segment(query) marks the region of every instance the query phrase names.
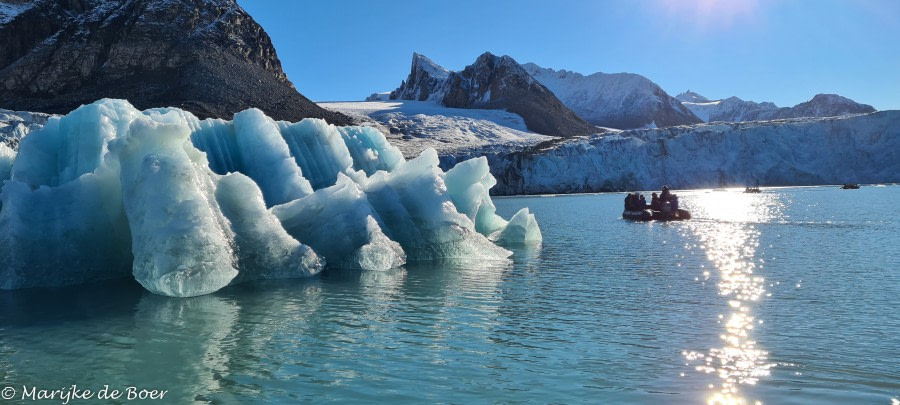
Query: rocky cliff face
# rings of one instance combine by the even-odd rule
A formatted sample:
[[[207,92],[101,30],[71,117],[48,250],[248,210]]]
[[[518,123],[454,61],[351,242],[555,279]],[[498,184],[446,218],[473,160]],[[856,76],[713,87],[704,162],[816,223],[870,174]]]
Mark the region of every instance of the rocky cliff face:
[[[829,117],[856,114],[872,113],[876,111],[872,106],[859,103],[847,98],[833,94],[818,94],[809,101],[798,104],[793,107],[780,107],[770,102],[759,103],[743,100],[737,97],[731,97],[721,100],[709,100],[704,97],[692,92],[686,92],[678,96],[684,105],[705,122],[729,122],[762,121],[782,119],[813,117]]]
[[[574,136],[600,132],[597,128],[584,121],[568,108],[548,89],[529,75],[525,69],[509,56],[495,56],[489,52],[478,57],[475,63],[458,72],[449,72],[418,54],[414,55],[412,68],[409,77],[391,95],[391,99],[421,100],[431,100],[453,108],[502,109],[520,115],[529,130],[542,134],[556,136]]]
[[[596,73],[586,76],[575,72],[545,68],[532,63],[522,65],[532,76],[548,88],[568,107],[587,121],[595,125],[620,129],[630,129],[646,127],[661,127],[691,124],[702,122],[678,100],[672,97],[652,81],[640,75],[627,73],[608,74],[604,73]]]
[[[322,109],[297,92],[282,70],[280,62],[267,34],[234,0],[37,0],[26,2],[6,0],[0,6],[0,106],[11,109],[63,113],[101,98],[124,98],[140,109],[172,105],[190,111],[202,118],[213,117],[230,118],[232,114],[250,107],[257,107],[276,119],[296,121],[306,117],[324,118],[334,124],[346,124],[351,121],[345,116]]]
[[[441,90],[445,84],[450,72],[423,55],[414,52],[412,63],[411,70],[407,80],[403,81],[398,89],[390,93],[389,99],[396,100],[411,100],[424,101],[437,97],[442,96]]]

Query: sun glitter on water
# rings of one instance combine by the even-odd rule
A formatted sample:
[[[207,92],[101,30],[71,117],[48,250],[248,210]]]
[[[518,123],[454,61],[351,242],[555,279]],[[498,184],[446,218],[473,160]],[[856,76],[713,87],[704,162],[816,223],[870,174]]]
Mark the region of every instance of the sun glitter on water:
[[[690,222],[687,228],[699,239],[708,259],[717,269],[718,273],[703,272],[704,279],[717,278],[718,295],[723,298],[723,307],[728,312],[719,315],[717,322],[724,323],[724,332],[720,336],[723,346],[710,349],[704,353],[685,350],[684,355],[689,362],[702,362],[694,368],[699,372],[716,375],[720,381],[719,386],[710,385],[711,392],[707,399],[708,404],[737,404],[760,403],[749,401],[740,394],[740,386],[754,385],[763,377],[770,376],[770,370],[774,365],[768,361],[768,353],[758,347],[753,333],[755,325],[760,323],[753,314],[754,305],[765,293],[765,279],[757,274],[762,268],[762,261],[755,258],[760,233],[754,224],[771,219],[780,207],[773,197],[762,194],[751,195],[733,191],[697,194],[689,199],[695,220]]]

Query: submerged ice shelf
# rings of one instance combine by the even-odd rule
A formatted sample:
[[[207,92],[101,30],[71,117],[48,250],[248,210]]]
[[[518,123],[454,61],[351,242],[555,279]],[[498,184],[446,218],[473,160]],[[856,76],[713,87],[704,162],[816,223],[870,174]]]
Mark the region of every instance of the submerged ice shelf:
[[[295,123],[275,122],[254,108],[234,115],[234,120],[200,119],[174,107],[138,111],[126,101],[105,99],[82,107],[65,116],[52,118],[44,127],[22,139],[18,152],[0,143],[0,289],[67,285],[131,275],[153,293],[174,296],[192,296],[210,293],[231,284],[255,279],[304,277],[320,272],[325,265],[366,270],[384,270],[402,265],[408,260],[462,259],[506,260],[511,253],[496,244],[540,242],[541,233],[533,215],[525,208],[508,221],[498,216],[487,191],[496,184],[483,157],[463,162],[445,173],[440,169],[437,153],[429,148],[410,162],[375,129],[366,127],[337,127],[314,118]]]

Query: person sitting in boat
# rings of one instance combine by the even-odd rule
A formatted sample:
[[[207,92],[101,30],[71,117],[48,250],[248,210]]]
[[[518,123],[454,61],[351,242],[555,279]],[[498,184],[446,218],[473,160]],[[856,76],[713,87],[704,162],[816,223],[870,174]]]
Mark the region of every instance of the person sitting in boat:
[[[659,197],[661,203],[669,202],[670,201],[671,195],[670,191],[667,185],[663,185],[661,194]]]
[[[624,207],[626,211],[631,211],[633,207],[633,199],[634,197],[632,193],[628,193],[625,198],[625,205]]]
[[[654,192],[651,199],[650,208],[651,209],[655,211],[659,211],[661,208],[660,204],[660,200],[657,194],[657,193]]]
[[[672,212],[678,212],[679,206],[678,196],[674,194],[672,194],[670,198]]]
[[[647,205],[645,197],[644,198],[643,194],[638,194],[639,196],[639,205],[641,210],[643,210],[647,208]]]

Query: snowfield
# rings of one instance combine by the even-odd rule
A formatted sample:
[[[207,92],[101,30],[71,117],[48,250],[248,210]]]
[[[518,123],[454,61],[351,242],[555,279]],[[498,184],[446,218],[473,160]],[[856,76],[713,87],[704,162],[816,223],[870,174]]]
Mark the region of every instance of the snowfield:
[[[323,102],[317,103],[322,107],[343,113],[378,128],[385,133],[389,141],[401,150],[406,157],[414,157],[427,148],[434,148],[441,155],[457,153],[475,149],[486,150],[518,150],[557,138],[528,131],[522,118],[518,115],[501,110],[463,109],[445,107],[434,101],[419,101],[396,100],[390,101],[340,102]]]
[[[682,102],[683,105],[694,113],[699,118],[704,122],[710,122],[710,114],[716,112],[722,100],[717,100],[715,101],[693,102]],[[740,116],[736,121],[743,121]]]

